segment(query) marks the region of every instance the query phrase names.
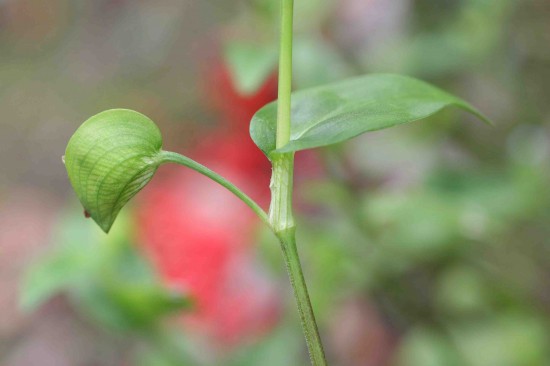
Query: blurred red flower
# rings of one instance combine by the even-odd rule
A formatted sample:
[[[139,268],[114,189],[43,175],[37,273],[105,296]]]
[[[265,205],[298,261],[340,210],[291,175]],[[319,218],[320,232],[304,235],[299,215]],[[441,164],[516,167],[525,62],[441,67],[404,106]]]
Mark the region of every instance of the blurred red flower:
[[[143,247],[166,283],[177,289],[189,292],[196,301],[196,309],[189,315],[184,316],[185,324],[226,345],[235,344],[268,331],[277,322],[280,305],[275,284],[254,260],[253,247],[258,220],[247,206],[223,188],[190,170],[161,168],[158,176],[140,197],[137,214],[140,237]],[[254,112],[262,106],[276,98],[276,81],[274,77],[270,78],[255,95],[247,97],[239,95],[233,86],[230,76],[225,66],[216,64],[208,73],[205,81],[207,102],[220,113],[222,122],[217,130],[210,133],[187,154],[226,177],[262,204],[266,204],[269,198],[270,163],[250,139],[247,126]]]

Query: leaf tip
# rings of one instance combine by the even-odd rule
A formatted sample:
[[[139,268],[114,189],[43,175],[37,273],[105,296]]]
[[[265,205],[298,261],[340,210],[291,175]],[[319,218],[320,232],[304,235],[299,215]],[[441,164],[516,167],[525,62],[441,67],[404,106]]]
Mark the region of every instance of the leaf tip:
[[[495,127],[496,125],[492,120],[476,108],[467,102],[464,101],[460,99],[457,99],[456,104],[479,119],[486,124],[492,127]]]
[[[96,222],[105,234],[107,234],[109,233],[114,222],[114,220],[113,220],[109,222],[100,222],[96,221]]]

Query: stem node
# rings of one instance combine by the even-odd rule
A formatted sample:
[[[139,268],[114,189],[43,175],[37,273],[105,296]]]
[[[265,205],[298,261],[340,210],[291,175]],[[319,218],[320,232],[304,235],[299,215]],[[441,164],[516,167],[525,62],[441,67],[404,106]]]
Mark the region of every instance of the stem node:
[[[294,163],[294,153],[278,155],[272,159],[272,176],[270,185],[272,198],[269,213],[269,218],[273,231],[277,234],[295,227],[295,224],[292,212],[293,173]]]

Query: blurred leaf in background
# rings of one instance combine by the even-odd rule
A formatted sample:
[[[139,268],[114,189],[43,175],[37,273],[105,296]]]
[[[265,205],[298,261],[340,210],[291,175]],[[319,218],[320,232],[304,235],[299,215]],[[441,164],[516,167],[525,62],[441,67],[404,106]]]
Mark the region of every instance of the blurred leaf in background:
[[[121,222],[117,224],[111,235],[105,235],[79,215],[67,214],[58,230],[59,234],[54,239],[57,243],[57,252],[35,265],[29,273],[22,289],[22,304],[28,311],[34,309],[50,297],[61,291],[67,292],[84,312],[105,326],[121,330],[146,330],[155,326],[161,317],[182,309],[189,309],[192,302],[184,294],[162,287],[149,265],[133,248],[129,236],[132,231],[128,218],[121,217]]]

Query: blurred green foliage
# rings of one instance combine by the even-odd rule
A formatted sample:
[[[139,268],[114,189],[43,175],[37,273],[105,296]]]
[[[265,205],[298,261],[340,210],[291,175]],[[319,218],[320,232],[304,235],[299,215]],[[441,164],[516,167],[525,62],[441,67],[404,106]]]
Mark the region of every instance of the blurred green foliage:
[[[61,291],[66,292],[83,312],[103,326],[122,331],[136,330],[153,332],[159,318],[182,309],[189,309],[192,303],[184,294],[164,288],[159,282],[152,269],[140,253],[136,251],[136,246],[128,236],[133,231],[128,217],[123,216],[113,232],[107,236],[80,216],[69,212],[62,221],[54,240],[59,248],[53,253],[31,269],[23,286],[22,299],[22,306],[28,310],[34,309],[51,296]]]

